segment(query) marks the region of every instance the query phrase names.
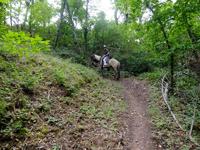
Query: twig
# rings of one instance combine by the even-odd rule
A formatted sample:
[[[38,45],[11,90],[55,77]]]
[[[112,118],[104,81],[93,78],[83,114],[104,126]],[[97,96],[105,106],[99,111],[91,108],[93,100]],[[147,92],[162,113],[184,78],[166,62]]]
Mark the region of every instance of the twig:
[[[194,124],[196,112],[196,104],[194,107],[194,110],[191,124],[189,133],[188,137],[189,136],[190,141],[192,141],[195,145],[200,146],[200,144],[197,143],[192,136],[192,132]]]
[[[194,110],[191,124],[189,134],[189,138],[192,139],[192,132],[195,118],[195,112],[196,110],[194,106]]]
[[[50,100],[50,93],[51,89],[49,90],[48,90],[47,94],[48,92],[47,99],[49,102]]]
[[[161,86],[162,86],[161,90],[163,99],[165,103],[166,104],[168,109],[172,116],[174,120],[180,129],[184,131],[183,127],[181,126],[178,120],[177,120],[175,115],[171,109],[170,105],[168,103],[168,94],[167,96],[168,90],[168,86],[169,84],[168,83],[164,81],[166,76],[165,74],[163,78],[162,77],[162,82]]]

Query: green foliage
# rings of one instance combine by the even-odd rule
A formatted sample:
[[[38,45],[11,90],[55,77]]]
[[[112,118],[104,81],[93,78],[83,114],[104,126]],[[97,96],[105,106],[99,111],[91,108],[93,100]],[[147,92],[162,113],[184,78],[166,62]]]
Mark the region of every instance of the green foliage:
[[[98,78],[97,74],[93,71],[86,68],[81,65],[77,64],[70,64],[72,63],[68,60],[65,60],[53,59],[51,65],[55,67],[56,68],[53,68],[51,75],[52,75],[54,80],[62,87],[64,87],[67,93],[67,95],[71,96],[77,92],[80,87],[81,86],[86,83],[89,83],[98,79]],[[59,63],[59,66],[56,65]]]
[[[19,143],[14,143],[11,139],[24,141],[24,139],[37,142],[47,137],[49,132],[54,133],[66,130],[70,131],[69,136],[72,140],[75,133],[82,132],[87,128],[88,122],[92,122],[95,128],[98,127],[108,131],[112,130],[117,131],[118,123],[116,120],[116,113],[121,111],[125,108],[124,103],[118,94],[116,86],[108,81],[103,81],[94,70],[90,69],[78,64],[71,63],[71,61],[58,58],[42,54],[33,56],[25,63],[19,63],[17,57],[1,54],[0,57],[0,110],[0,136],[3,141],[1,141],[1,148],[5,148],[9,141],[9,148],[15,145],[15,147],[23,147],[23,144]],[[56,132],[51,132],[55,129]]]
[[[5,57],[0,56],[0,61],[1,70],[0,77],[0,114],[1,118],[0,120],[1,130],[1,134],[8,136],[16,135],[17,137],[26,136],[27,132],[26,125],[30,117],[31,117],[29,113],[34,110],[30,109],[30,105],[31,100],[34,96],[34,93],[40,92],[39,88],[44,85],[43,84],[45,78],[48,82],[55,81],[56,84],[63,85],[68,96],[70,96],[74,93],[78,91],[83,84],[88,83],[98,78],[97,74],[93,71],[88,69],[87,68],[77,64],[72,64],[69,60],[65,61],[55,58],[48,56],[41,56],[33,57],[27,61],[27,64],[22,63],[17,65],[15,57],[10,60],[8,54],[4,56]],[[38,106],[36,107],[37,112],[48,112],[51,107],[49,100],[43,98],[39,102]],[[18,109],[14,116],[9,115],[16,109]]]
[[[49,51],[49,46],[48,41],[44,41],[38,36],[37,36],[33,38],[29,36],[23,32],[13,32],[9,31],[7,34],[2,37],[2,41],[0,51],[1,52],[7,53],[19,56],[21,58],[29,58],[35,54],[40,52],[43,51]]]
[[[117,24],[113,21],[106,20],[105,13],[101,12],[95,17],[90,16],[88,22],[85,20],[86,10],[85,5],[87,1],[79,0],[68,0],[72,20],[75,25],[75,29],[70,22],[70,17],[65,8],[63,19],[60,30],[61,34],[58,43],[59,49],[54,50],[56,54],[65,58],[70,58],[70,60],[59,59],[48,56],[39,56],[35,58],[34,54],[44,51],[49,50],[49,42],[41,40],[40,36],[30,37],[23,32],[9,32],[5,34],[6,28],[13,30],[27,30],[32,36],[38,34],[45,39],[49,39],[52,45],[55,39],[55,35],[60,19],[56,22],[51,20],[60,14],[60,10],[54,6],[50,6],[47,0],[37,0],[28,2],[23,0],[17,1],[1,0],[0,3],[0,66],[0,122],[2,133],[15,134],[22,132],[26,133],[25,128],[27,114],[21,112],[16,114],[15,109],[31,109],[28,102],[38,100],[39,104],[35,107],[39,113],[48,113],[54,106],[51,102],[51,96],[57,100],[61,94],[62,100],[67,106],[76,106],[76,113],[70,116],[68,120],[72,124],[77,116],[85,115],[90,118],[99,120],[103,125],[107,127],[106,123],[101,120],[103,118],[112,118],[115,111],[112,101],[112,97],[106,97],[103,88],[107,89],[103,82],[97,82],[100,78],[95,72],[80,65],[71,63],[71,62],[80,63],[87,65],[89,64],[88,58],[93,52],[102,55],[103,51],[102,45],[106,44],[113,57],[120,61],[124,74],[130,73],[136,75],[143,73],[140,77],[158,85],[163,75],[167,73],[167,66],[171,65],[170,55],[174,53],[174,64],[176,83],[175,94],[168,99],[170,103],[183,123],[185,123],[185,128],[188,129],[196,99],[199,99],[198,88],[198,78],[193,74],[185,75],[183,70],[178,68],[187,66],[191,55],[199,54],[200,45],[199,0],[185,1],[187,0],[172,1],[144,0],[115,0],[115,6],[123,17],[123,20]],[[169,116],[165,115],[166,109],[160,101],[158,92],[155,99],[150,109],[155,127],[164,132],[157,134],[161,137],[172,137],[168,131]],[[88,30],[88,51],[84,50],[84,35],[86,27]],[[195,123],[194,134],[196,137],[200,117],[197,112]],[[173,141],[166,138],[165,141],[166,148],[177,149],[173,147]],[[60,120],[53,116],[46,122],[52,122],[53,126],[58,124]],[[26,64],[20,62],[16,63],[12,60],[18,60],[15,55],[23,59],[27,58]],[[5,18],[13,19],[12,27],[5,22]],[[90,93],[86,91],[82,91],[87,84],[95,86],[88,89]],[[44,92],[51,87],[53,90],[56,86],[57,91],[51,92]],[[75,45],[72,33],[74,29],[77,40]],[[19,118],[18,119],[10,115],[14,112]],[[22,28],[18,28],[21,21],[24,21]],[[174,143],[181,143],[178,138]],[[199,102],[197,102],[197,110],[199,110]],[[25,7],[27,11],[26,15],[23,10]],[[26,18],[27,14],[27,21],[19,18]],[[180,148],[184,148],[189,147],[185,145]],[[75,97],[81,93],[81,97]],[[98,91],[94,92],[94,87]],[[104,105],[100,102],[102,102],[108,105]],[[182,111],[185,116],[181,115]],[[148,14],[149,17],[145,19]]]
[[[6,101],[5,101],[1,99],[0,100],[0,115],[1,117],[5,115],[7,105]]]
[[[1,0],[0,3],[0,13],[1,11],[0,16],[0,37],[5,34],[6,28],[6,26],[4,24],[6,13],[6,9],[7,3],[10,1],[8,0]]]
[[[0,3],[7,3],[11,0],[0,0]]]
[[[173,120],[172,122],[171,116],[166,106],[166,105],[162,99],[161,94],[159,91],[161,79],[168,71],[164,69],[156,69],[154,72],[144,73],[140,76],[142,79],[146,79],[150,80],[152,85],[150,89],[151,89],[150,94],[151,92],[151,99],[149,108],[149,112],[151,116],[152,121],[155,128],[154,131],[154,135],[156,139],[161,140],[160,144],[166,149],[173,149],[175,145],[182,148],[185,147],[191,147],[190,143],[185,135],[186,134],[182,135],[177,138],[177,134],[180,132],[174,132],[177,127]],[[176,117],[185,130],[188,131],[190,130],[191,121],[193,117],[194,110],[195,108],[196,113],[194,127],[193,132],[193,136],[195,140],[199,140],[198,133],[199,135],[199,129],[197,128],[199,121],[200,116],[199,115],[199,108],[200,106],[198,101],[200,96],[199,93],[199,87],[196,76],[188,70],[182,70],[176,73],[176,83],[175,94],[173,95],[168,94],[168,102],[173,112],[175,113]],[[184,141],[184,145],[180,145],[181,141]]]
[[[59,145],[55,144],[57,145],[53,145],[52,150],[60,150],[61,149]]]
[[[31,7],[31,15],[30,17],[32,22],[35,27],[37,27],[41,26],[45,28],[50,22],[50,21],[53,16],[55,12],[54,7],[50,6],[47,1],[48,0],[45,0],[41,1],[36,1]]]
[[[139,76],[141,79],[146,79],[154,83],[157,82],[159,82],[166,73],[167,75],[167,70],[165,69],[157,68],[151,72],[144,73]]]
[[[49,116],[47,121],[48,123],[48,124],[52,125],[56,125],[59,121],[60,120],[54,117],[50,116]]]
[[[196,79],[195,78],[195,77],[184,75],[183,74],[179,76],[176,81],[177,89],[179,89],[189,91],[189,89],[193,89],[191,88],[195,86],[198,85],[198,83]]]

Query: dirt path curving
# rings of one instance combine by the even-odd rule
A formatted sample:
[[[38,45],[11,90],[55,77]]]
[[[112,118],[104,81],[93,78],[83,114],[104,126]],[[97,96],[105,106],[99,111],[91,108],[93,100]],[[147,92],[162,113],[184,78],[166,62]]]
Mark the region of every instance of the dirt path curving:
[[[147,86],[144,81],[137,81],[139,80],[128,78],[130,79],[124,79],[121,81],[124,88],[123,91],[123,95],[127,103],[128,107],[127,113],[125,115],[123,120],[125,124],[126,129],[125,136],[125,140],[127,144],[126,150],[154,150],[153,141],[151,138],[151,128],[149,120],[150,120],[147,113],[148,101],[149,95]]]

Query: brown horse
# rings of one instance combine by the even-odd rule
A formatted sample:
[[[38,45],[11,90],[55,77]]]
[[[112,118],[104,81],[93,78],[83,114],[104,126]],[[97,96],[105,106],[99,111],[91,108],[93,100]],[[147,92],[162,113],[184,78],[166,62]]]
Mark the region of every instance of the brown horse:
[[[108,63],[108,65],[104,66],[102,64],[102,57],[98,55],[94,54],[91,56],[91,60],[93,61],[93,65],[97,66],[101,68],[102,73],[103,75],[103,69],[106,68],[111,68],[109,67],[113,68],[113,69],[115,72],[115,77],[118,81],[120,78],[120,62],[114,58],[111,58]]]

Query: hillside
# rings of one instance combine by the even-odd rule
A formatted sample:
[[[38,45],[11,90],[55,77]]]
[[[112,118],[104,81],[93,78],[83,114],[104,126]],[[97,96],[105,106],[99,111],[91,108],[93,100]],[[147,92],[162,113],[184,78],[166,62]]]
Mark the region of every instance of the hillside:
[[[119,127],[120,124],[117,120],[117,115],[126,107],[122,100],[117,91],[120,87],[114,83],[102,79],[96,72],[81,65],[71,63],[70,60],[65,60],[47,55],[42,54],[32,57],[29,61],[23,62],[14,56],[2,55],[1,53],[0,60],[0,144],[0,149],[22,148],[29,149],[84,149],[91,148],[95,149],[99,148],[104,149],[122,149],[121,132],[120,134]]]

